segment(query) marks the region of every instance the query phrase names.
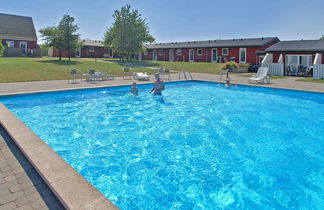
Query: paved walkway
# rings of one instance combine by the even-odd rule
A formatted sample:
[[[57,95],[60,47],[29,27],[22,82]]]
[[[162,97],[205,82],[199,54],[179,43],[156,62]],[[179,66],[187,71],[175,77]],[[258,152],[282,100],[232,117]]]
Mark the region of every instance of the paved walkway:
[[[78,84],[72,84],[65,80],[44,81],[30,82],[8,83],[0,83],[0,95],[22,93],[27,92],[48,91],[52,90],[69,89],[87,88],[96,87],[101,87],[113,85],[128,85],[132,84],[136,80],[125,80],[121,77],[116,77],[115,80],[103,81],[92,83],[87,82],[78,80]],[[283,79],[272,79],[271,84],[261,85],[255,84],[258,86],[280,88],[293,89],[313,91],[322,92],[324,93],[324,83],[318,83],[304,82],[296,81],[299,77],[286,77]],[[220,82],[224,82],[224,78],[216,74],[212,74],[192,73],[193,79]],[[249,78],[235,75],[230,75],[230,79],[232,83],[239,84],[252,85],[248,83],[248,79]],[[179,74],[172,74],[172,81],[179,81]],[[142,81],[137,81],[138,84],[147,83],[152,83],[152,78],[150,82]],[[182,81],[184,76],[181,76]]]
[[[60,210],[64,208],[43,180],[32,166],[9,136],[6,133],[0,125],[0,210],[9,210],[13,209],[24,210],[34,209],[40,210],[47,209]]]

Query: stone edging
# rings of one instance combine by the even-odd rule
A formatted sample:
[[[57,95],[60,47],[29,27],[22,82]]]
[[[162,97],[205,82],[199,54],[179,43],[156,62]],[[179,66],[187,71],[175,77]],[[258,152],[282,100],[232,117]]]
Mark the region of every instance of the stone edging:
[[[64,206],[68,209],[119,209],[87,181],[42,140],[37,136],[23,123],[2,104],[0,102],[0,123],[25,156],[30,162],[50,188]]]

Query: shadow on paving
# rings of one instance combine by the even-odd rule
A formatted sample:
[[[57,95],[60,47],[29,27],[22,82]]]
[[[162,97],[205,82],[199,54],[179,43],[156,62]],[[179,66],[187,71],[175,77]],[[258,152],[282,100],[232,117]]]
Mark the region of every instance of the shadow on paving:
[[[23,186],[23,182],[26,182],[26,179],[30,178],[29,179],[32,183],[33,186],[28,186],[29,190],[32,187],[36,189],[39,194],[49,210],[61,210],[65,209],[64,207],[57,198],[44,181],[31,164],[20,150],[13,140],[11,138],[3,128],[0,124],[0,135],[4,139],[5,143],[18,161],[22,168],[23,168],[24,172],[17,174],[16,173],[16,178],[21,186]],[[21,188],[25,191],[25,196],[28,196],[28,188],[24,189],[24,187]],[[2,142],[1,138],[0,139]]]

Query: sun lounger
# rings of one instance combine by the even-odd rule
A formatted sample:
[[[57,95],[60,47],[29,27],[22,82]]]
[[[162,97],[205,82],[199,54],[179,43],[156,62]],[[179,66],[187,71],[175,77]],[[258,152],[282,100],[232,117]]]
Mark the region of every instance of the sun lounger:
[[[248,79],[249,83],[256,82],[256,83],[260,83],[265,84],[263,83],[268,83],[270,82],[267,74],[268,72],[268,68],[266,67],[259,67],[256,75],[254,75],[250,78]]]
[[[147,75],[146,71],[145,73],[139,72],[134,72],[134,79],[139,80],[144,80],[149,81],[149,75]]]
[[[89,69],[88,71],[87,78],[86,80],[91,82],[95,81],[112,80],[114,79],[114,75],[109,74],[102,72],[99,71],[95,69]]]

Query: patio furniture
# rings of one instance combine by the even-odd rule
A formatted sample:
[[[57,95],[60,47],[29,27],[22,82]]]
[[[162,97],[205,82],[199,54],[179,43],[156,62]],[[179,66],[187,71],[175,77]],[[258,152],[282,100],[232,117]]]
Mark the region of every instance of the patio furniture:
[[[259,67],[259,68],[256,75],[254,75],[248,80],[250,84],[251,83],[254,82],[263,84],[268,83],[266,84],[270,83],[270,79],[267,74],[268,72],[268,68],[266,67]]]
[[[165,80],[166,78],[167,75],[167,80],[171,80],[171,74],[170,69],[166,68],[164,71],[164,72],[163,76]]]
[[[99,71],[95,69],[90,69],[88,70],[87,79],[85,80],[92,82],[97,81],[112,80],[114,79],[114,75],[109,74],[102,72]]]
[[[306,66],[300,65],[299,64],[298,69],[297,76],[305,76],[307,68]]]
[[[149,78],[149,74],[148,76],[146,71],[145,73],[139,72],[134,72],[134,79],[139,80],[143,80],[147,81],[151,80]]]
[[[72,80],[72,84],[77,84],[77,79],[80,79],[80,83],[82,80],[82,74],[81,70],[73,68],[68,70],[70,74],[70,76],[68,80],[68,82],[69,84],[71,79]]]
[[[311,66],[307,67],[305,75],[307,77],[312,77],[313,76],[313,72],[314,66]]]
[[[131,80],[133,75],[132,73],[132,70],[129,68],[123,68],[123,78],[125,81],[128,77],[129,80]]]

